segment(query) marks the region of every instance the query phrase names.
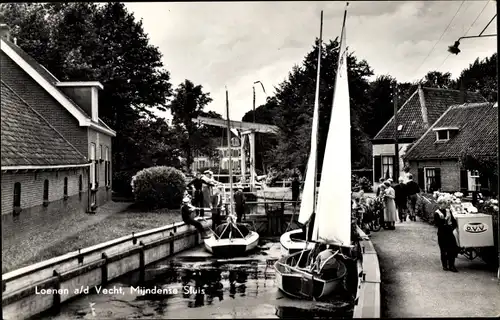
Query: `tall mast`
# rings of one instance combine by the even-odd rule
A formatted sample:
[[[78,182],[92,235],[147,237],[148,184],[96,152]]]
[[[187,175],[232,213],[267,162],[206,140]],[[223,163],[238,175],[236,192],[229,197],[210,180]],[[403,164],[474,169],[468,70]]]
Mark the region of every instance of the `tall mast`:
[[[228,91],[226,86],[226,103],[227,125],[227,139],[229,151],[229,172],[230,186],[230,190],[229,213],[232,214],[233,212],[233,182],[232,163],[232,154],[231,139],[230,134],[231,136],[231,130],[229,114],[229,108]]]
[[[315,95],[314,108],[314,112],[319,114],[319,98],[321,71],[322,44],[323,17],[323,11],[321,11],[320,26],[320,34],[318,44],[318,56],[317,73]],[[313,227],[314,222],[313,221],[316,211],[316,204],[317,182],[317,174],[318,158],[316,153],[314,161],[313,184],[312,194],[313,203],[312,212],[310,220],[306,228],[306,239],[310,241],[310,232],[314,226]],[[317,153],[318,140],[318,136],[316,133],[314,141],[311,141],[311,146],[316,146],[316,148],[310,150],[316,150],[315,152]],[[312,130],[318,127],[318,123],[313,123]],[[319,116],[315,119],[313,114],[313,121],[319,122],[318,121]]]

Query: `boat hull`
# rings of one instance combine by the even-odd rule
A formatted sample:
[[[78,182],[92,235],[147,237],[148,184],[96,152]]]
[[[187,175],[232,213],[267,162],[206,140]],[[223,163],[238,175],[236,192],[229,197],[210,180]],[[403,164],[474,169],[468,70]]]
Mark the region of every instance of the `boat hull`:
[[[299,252],[283,257],[276,262],[274,266],[276,271],[275,275],[277,287],[287,295],[297,298],[306,299],[318,299],[323,298],[343,287],[344,279],[347,273],[347,268],[343,262],[336,260],[338,264],[338,270],[337,275],[333,278],[323,278],[319,275],[314,274],[294,267],[296,263],[295,261],[301,258],[300,266],[304,265],[310,250],[305,250],[303,255]]]
[[[211,253],[215,256],[228,257],[241,256],[255,249],[259,242],[259,236],[255,231],[250,231],[246,237],[242,238],[221,238],[219,239],[214,235],[204,241],[205,247],[207,251]]]
[[[312,242],[308,242],[306,243],[305,239],[305,235],[302,229],[296,229],[284,233],[280,238],[280,244],[282,257],[288,255],[307,249],[308,250],[312,250],[315,244]]]

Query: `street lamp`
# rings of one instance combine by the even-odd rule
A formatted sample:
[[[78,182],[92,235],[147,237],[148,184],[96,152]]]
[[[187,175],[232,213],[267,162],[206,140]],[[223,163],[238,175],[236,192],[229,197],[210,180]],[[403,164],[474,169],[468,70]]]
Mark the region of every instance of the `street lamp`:
[[[261,81],[255,81],[253,84],[253,123],[257,122],[256,121],[255,109],[256,103],[255,85],[259,83],[262,87],[264,93],[267,97],[267,94]]]
[[[496,2],[496,9],[497,13],[495,15],[481,32],[478,36],[465,36],[458,39],[453,45],[448,47],[448,52],[457,55],[462,51],[458,48],[461,39],[475,38],[486,37],[490,37],[497,36],[497,34],[482,35],[486,29],[497,16],[499,11],[499,5],[498,0]],[[499,264],[497,273],[497,277],[500,281],[500,215],[497,219],[497,230],[498,262]],[[500,92],[499,61],[498,54],[500,51],[500,45],[497,40],[497,58],[496,62],[497,84],[497,104],[500,96]],[[497,164],[498,168],[497,173],[497,198],[500,198],[500,156],[497,159]],[[497,120],[498,144],[500,149],[500,121],[498,121]],[[497,116],[499,120],[500,120],[500,107],[497,106]],[[497,20],[497,33],[500,27],[498,19]]]

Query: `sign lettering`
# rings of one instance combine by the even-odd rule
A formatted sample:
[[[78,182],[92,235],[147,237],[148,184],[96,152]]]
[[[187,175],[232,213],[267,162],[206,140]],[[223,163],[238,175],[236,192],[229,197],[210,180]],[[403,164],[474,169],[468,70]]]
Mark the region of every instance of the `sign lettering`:
[[[487,231],[488,230],[488,226],[486,224],[479,222],[471,222],[466,224],[465,224],[463,228],[465,232],[472,233],[482,233]]]

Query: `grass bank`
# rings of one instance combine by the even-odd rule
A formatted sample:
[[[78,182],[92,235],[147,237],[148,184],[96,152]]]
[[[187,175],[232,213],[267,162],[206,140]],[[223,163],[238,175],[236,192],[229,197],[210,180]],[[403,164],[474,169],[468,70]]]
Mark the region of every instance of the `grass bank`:
[[[131,234],[132,232],[136,233],[174,223],[180,221],[181,219],[179,210],[160,209],[152,211],[143,211],[131,206],[125,210],[112,214],[107,217],[98,223],[89,226],[85,228],[77,233],[64,238],[61,238],[59,242],[40,252],[36,255],[24,262],[23,265],[29,265],[62,255],[75,250],[81,249],[95,245]]]

